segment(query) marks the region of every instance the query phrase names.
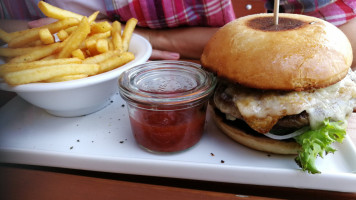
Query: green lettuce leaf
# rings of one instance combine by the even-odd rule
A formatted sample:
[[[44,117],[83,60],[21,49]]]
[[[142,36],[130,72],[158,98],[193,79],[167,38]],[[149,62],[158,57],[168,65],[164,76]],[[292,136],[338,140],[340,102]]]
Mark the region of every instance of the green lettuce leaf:
[[[302,147],[298,154],[298,155],[295,159],[296,163],[301,167],[303,171],[307,171],[313,174],[321,172],[315,167],[315,161],[318,156],[322,157],[329,153],[334,153],[336,150],[329,145],[336,141],[341,143],[346,135],[347,122],[345,121],[334,122],[330,122],[327,118],[319,128],[314,130],[310,130],[298,136],[294,137],[297,143],[299,143]]]

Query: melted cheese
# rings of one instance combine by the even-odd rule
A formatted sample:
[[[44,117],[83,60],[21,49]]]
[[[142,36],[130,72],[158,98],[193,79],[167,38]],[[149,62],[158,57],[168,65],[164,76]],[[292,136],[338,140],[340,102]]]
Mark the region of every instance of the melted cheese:
[[[309,115],[309,119],[312,130],[317,127],[327,118],[329,118],[333,121],[345,120],[346,117],[352,113],[354,107],[356,107],[356,74],[350,70],[347,76],[341,81],[331,86],[313,91],[304,91],[298,92],[296,91],[290,92],[253,90],[238,86],[228,87],[224,92],[233,96],[232,100],[246,122],[254,129],[263,133],[267,133],[275,124],[279,119],[285,116],[298,114],[305,110]]]

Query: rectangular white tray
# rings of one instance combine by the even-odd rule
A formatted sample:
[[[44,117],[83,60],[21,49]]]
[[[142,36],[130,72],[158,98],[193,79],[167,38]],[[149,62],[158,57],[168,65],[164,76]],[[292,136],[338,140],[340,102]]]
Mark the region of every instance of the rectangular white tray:
[[[137,146],[132,135],[125,103],[117,93],[112,99],[112,103],[102,110],[87,116],[71,118],[61,118],[53,116],[40,109],[28,104],[18,96],[0,108],[0,162],[60,167],[108,172],[203,180],[236,183],[326,190],[348,192],[356,192],[356,150],[348,136],[342,144],[336,144],[337,153],[328,155],[323,159],[317,159],[317,166],[322,173],[313,175],[301,171],[294,161],[294,156],[272,155],[252,150],[238,144],[233,141],[219,131],[208,115],[204,136],[199,143],[189,150],[174,154],[153,154],[145,151]]]

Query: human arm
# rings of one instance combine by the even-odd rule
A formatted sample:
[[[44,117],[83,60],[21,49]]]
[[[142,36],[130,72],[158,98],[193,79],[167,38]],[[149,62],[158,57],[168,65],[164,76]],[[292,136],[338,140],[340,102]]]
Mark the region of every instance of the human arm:
[[[182,27],[180,28],[165,29],[155,30],[157,29],[137,28],[135,29],[135,33],[139,34],[149,40],[152,45],[153,49],[172,53],[174,52],[179,53],[181,58],[192,59],[199,59],[203,51],[205,45],[212,36],[219,28],[213,27]]]
[[[14,20],[4,19],[0,19],[0,28],[7,32],[11,32],[18,31],[26,29],[30,28],[28,26],[28,21],[24,20]]]
[[[356,68],[356,18],[353,18],[353,19],[344,24],[339,27],[345,34],[348,38],[352,46],[353,54],[353,59],[352,68],[355,72]]]

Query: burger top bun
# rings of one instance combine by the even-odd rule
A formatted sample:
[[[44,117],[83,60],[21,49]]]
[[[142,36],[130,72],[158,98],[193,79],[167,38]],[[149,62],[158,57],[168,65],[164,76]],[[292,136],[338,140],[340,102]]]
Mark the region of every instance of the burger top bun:
[[[349,41],[342,31],[333,25],[323,20],[309,16],[294,14],[279,14],[279,25],[273,25],[273,13],[265,13],[246,16],[233,21],[220,28],[210,40],[204,49],[201,59],[202,66],[206,69],[215,73],[219,76],[248,87],[261,89],[294,90],[299,91],[314,88],[322,88],[333,84],[339,81],[345,77],[352,63],[352,49]]]

